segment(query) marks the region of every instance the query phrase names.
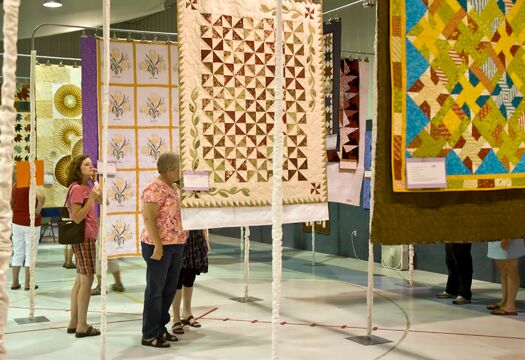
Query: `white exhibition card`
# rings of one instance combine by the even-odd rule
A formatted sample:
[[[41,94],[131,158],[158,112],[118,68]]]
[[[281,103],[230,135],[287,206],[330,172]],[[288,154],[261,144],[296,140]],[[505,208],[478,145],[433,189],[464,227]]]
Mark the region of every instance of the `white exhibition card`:
[[[331,134],[326,136],[326,150],[328,151],[333,150],[337,150],[337,142],[338,138],[337,134]]]
[[[191,191],[209,191],[209,171],[196,171],[192,172],[188,171],[183,171],[183,178],[184,190]]]
[[[445,158],[408,158],[406,161],[406,171],[407,189],[415,189],[446,188],[446,167]]]

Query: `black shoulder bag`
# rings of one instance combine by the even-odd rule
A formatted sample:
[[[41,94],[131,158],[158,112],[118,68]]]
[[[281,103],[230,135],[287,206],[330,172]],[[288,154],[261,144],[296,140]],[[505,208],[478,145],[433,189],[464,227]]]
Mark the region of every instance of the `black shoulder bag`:
[[[60,208],[60,217],[58,221],[58,242],[61,244],[79,244],[84,242],[85,234],[85,218],[80,223],[76,223],[70,218],[69,211],[66,205],[72,186],[70,186],[65,200],[64,207]]]

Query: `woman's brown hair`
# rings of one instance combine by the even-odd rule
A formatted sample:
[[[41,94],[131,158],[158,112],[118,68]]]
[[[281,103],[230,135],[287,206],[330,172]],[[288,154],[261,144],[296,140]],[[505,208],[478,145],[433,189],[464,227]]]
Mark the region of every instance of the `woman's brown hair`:
[[[81,163],[87,158],[89,158],[89,155],[85,154],[74,157],[72,160],[69,164],[66,171],[67,173],[67,181],[66,181],[68,188],[71,184],[75,183],[82,184]]]

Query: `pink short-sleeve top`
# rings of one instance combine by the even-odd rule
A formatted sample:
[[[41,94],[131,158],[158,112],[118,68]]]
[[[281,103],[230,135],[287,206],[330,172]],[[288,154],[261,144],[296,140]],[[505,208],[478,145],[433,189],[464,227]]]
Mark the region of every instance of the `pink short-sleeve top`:
[[[91,189],[88,185],[81,185],[74,183],[71,187],[69,191],[69,196],[67,200],[70,216],[71,218],[71,204],[78,204],[82,206],[89,196]],[[85,240],[96,241],[98,234],[98,226],[96,209],[96,205],[94,203],[93,205],[88,213],[85,218]]]
[[[185,244],[188,236],[188,231],[182,230],[180,193],[178,189],[156,178],[149,183],[143,191],[142,196],[142,207],[146,203],[154,203],[159,205],[159,209],[156,221],[156,225],[163,245]],[[145,226],[141,235],[141,241],[145,243],[153,245],[153,241],[149,236]]]

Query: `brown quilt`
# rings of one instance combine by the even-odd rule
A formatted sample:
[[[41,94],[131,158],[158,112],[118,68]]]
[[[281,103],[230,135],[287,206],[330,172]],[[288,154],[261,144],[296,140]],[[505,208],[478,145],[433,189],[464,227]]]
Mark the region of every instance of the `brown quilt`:
[[[490,191],[444,193],[394,193],[392,189],[391,160],[391,91],[389,47],[389,1],[378,1],[377,6],[378,42],[377,57],[378,61],[377,88],[378,94],[377,133],[375,164],[374,205],[371,234],[372,243],[393,244],[404,244],[450,242],[471,242],[523,237],[525,233],[525,190],[517,189]]]

